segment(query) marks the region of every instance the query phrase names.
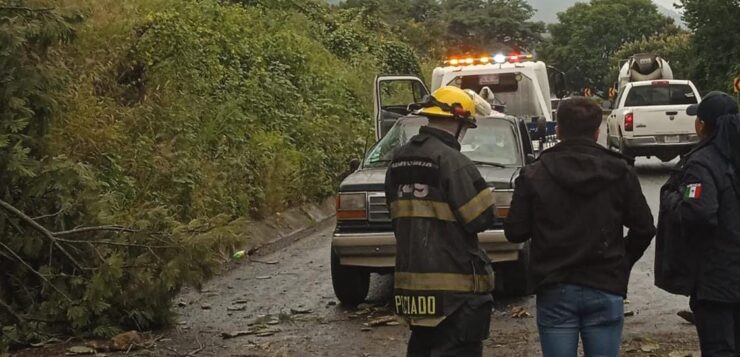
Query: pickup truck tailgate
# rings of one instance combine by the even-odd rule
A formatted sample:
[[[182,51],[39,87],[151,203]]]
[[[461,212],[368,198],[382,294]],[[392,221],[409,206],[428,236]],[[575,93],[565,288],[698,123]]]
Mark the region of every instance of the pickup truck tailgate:
[[[672,105],[669,106],[634,107],[632,111],[634,119],[634,127],[633,136],[640,136],[671,135],[686,134],[690,134],[695,132],[694,123],[696,118],[688,115],[686,112],[688,105],[677,106]]]

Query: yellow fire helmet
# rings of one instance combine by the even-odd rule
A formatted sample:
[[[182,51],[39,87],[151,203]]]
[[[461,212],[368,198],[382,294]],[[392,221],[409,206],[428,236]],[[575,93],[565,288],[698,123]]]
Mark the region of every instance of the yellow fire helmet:
[[[457,87],[451,86],[444,86],[433,92],[431,96],[426,96],[422,102],[415,105],[419,109],[418,114],[430,117],[438,117],[454,119],[464,121],[469,127],[473,128],[477,127],[475,118],[476,108],[474,100],[463,90]]]

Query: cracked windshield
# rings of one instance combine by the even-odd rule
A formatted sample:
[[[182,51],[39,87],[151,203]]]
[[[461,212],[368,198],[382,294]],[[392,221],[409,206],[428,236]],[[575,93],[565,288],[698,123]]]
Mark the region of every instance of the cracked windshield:
[[[513,124],[505,120],[497,119],[478,119],[478,128],[468,130],[461,144],[461,152],[471,160],[478,163],[505,166],[521,164],[521,155],[515,134]],[[369,152],[364,162],[364,167],[382,167],[388,165],[396,148],[406,143],[414,136],[418,134],[420,127],[427,124],[426,118],[406,118],[399,120],[395,126]]]

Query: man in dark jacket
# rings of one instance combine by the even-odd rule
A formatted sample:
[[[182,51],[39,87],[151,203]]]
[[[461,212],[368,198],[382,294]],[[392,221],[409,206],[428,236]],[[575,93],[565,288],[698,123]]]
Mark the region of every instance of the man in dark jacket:
[[[543,152],[537,161],[523,169],[515,184],[515,190],[509,216],[505,223],[505,234],[509,241],[519,243],[531,239],[531,254],[530,271],[537,290],[537,321],[544,356],[576,356],[579,336],[583,339],[585,356],[618,356],[623,324],[623,300],[626,295],[631,268],[649,245],[655,233],[653,218],[642,192],[637,176],[626,157],[610,151],[596,143],[602,119],[601,108],[587,98],[573,98],[560,103],[557,114],[558,122],[557,133],[561,143]],[[625,226],[630,229],[625,239],[622,231]]]
[[[408,356],[482,356],[482,340],[488,337],[492,305],[493,274],[488,257],[479,246],[477,233],[489,228],[494,223],[494,199],[491,191],[473,163],[460,152],[460,142],[467,129],[475,127],[475,105],[470,95],[455,87],[441,87],[423,104],[419,114],[429,117],[429,124],[395,153],[386,176],[385,190],[396,237],[395,293],[394,304],[396,312],[408,322],[412,331],[408,346]]]
[[[657,286],[669,292],[690,296],[690,304],[704,357],[725,356],[740,356],[740,120],[737,103],[729,95],[719,92],[711,92],[697,105],[690,106],[686,111],[691,115],[697,115],[696,131],[703,141],[678,164],[675,172],[661,190],[661,203],[655,265]]]

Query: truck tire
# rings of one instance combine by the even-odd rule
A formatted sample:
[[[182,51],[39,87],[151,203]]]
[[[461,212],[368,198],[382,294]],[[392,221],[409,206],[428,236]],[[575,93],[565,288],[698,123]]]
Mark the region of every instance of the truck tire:
[[[494,267],[496,283],[496,295],[512,297],[519,297],[531,294],[532,288],[529,279],[529,262],[530,258],[529,243],[519,253],[519,259],[516,261],[501,263]]]
[[[369,290],[370,278],[370,272],[366,269],[360,267],[344,266],[340,264],[340,259],[333,249],[331,251],[331,272],[333,289],[337,298],[342,304],[350,306],[355,306],[363,302],[367,296]]]

